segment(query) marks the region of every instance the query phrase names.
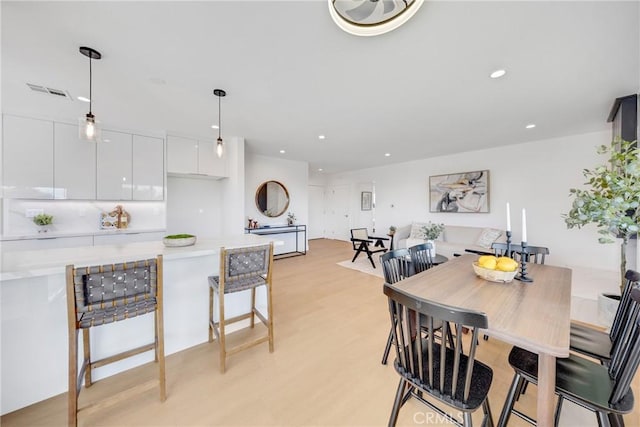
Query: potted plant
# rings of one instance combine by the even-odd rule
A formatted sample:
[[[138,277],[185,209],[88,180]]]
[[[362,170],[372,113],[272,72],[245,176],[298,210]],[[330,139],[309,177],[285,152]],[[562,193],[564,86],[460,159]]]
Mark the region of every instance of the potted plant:
[[[422,227],[422,231],[425,237],[426,242],[431,244],[432,247],[430,251],[430,254],[432,258],[436,256],[436,248],[435,241],[440,235],[444,230],[445,226],[441,223],[442,224],[432,223],[430,220],[428,224]]]
[[[395,233],[397,229],[397,227],[392,225],[389,228],[388,234],[389,236],[393,236]]]
[[[293,225],[296,219],[295,214],[291,212],[288,212],[287,217],[287,221],[288,225]]]
[[[39,231],[37,232],[47,232],[48,230],[48,226],[52,224],[53,220],[53,216],[45,213],[44,213],[36,215],[33,219],[33,222],[39,227]]]
[[[598,146],[598,153],[609,156],[608,165],[600,165],[592,169],[584,169],[583,174],[587,180],[585,189],[570,188],[570,197],[573,197],[572,208],[564,217],[568,228],[580,227],[592,223],[596,225],[600,236],[598,241],[603,244],[612,243],[616,241],[620,242],[620,287],[621,291],[624,286],[626,267],[626,249],[629,238],[638,232],[639,209],[640,201],[640,163],[638,157],[639,152],[636,142],[630,142],[619,139],[615,139],[610,146]]]

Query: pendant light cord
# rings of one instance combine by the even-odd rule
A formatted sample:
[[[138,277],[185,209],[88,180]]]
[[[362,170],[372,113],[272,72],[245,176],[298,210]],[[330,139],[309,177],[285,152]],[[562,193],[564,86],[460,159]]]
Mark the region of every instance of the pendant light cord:
[[[218,96],[219,102],[219,119],[218,123],[219,135],[218,139],[221,139],[221,96]]]
[[[92,61],[91,54],[89,55],[90,69],[90,95],[89,99],[90,105],[89,114],[92,114],[92,71]]]

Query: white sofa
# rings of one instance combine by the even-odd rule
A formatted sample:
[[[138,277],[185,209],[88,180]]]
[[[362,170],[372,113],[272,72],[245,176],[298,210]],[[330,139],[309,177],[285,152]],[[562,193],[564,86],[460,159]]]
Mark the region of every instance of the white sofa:
[[[504,231],[500,230],[501,232],[498,238],[494,240],[484,238],[481,242],[480,238],[492,234],[489,230],[497,230],[492,228],[445,225],[444,231],[436,241],[436,253],[451,258],[456,254],[464,254],[468,250],[484,253],[493,253],[491,247],[491,243],[496,242],[506,242],[506,237]],[[410,234],[413,225],[417,224],[419,226],[427,224],[415,223],[402,227],[398,227],[394,236],[394,249],[402,248],[406,248],[417,244],[424,243],[424,239],[419,239],[411,238]]]

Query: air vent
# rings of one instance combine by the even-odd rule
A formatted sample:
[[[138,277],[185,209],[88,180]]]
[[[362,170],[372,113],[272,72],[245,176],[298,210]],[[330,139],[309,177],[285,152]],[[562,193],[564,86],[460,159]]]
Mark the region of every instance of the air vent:
[[[32,90],[37,92],[44,93],[72,100],[71,95],[66,91],[58,89],[51,88],[43,86],[27,83],[27,86]]]

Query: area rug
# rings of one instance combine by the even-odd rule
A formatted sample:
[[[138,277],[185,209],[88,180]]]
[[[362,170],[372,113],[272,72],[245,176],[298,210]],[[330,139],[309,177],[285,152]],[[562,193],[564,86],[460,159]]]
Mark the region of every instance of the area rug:
[[[363,258],[359,257],[356,261],[352,263],[351,259],[337,263],[339,266],[355,270],[372,275],[383,278],[382,268],[378,259],[374,255],[374,259],[376,264],[375,270],[371,265],[370,261],[365,257]]]

